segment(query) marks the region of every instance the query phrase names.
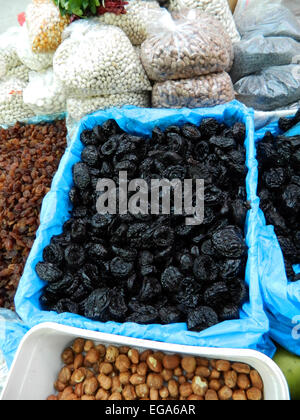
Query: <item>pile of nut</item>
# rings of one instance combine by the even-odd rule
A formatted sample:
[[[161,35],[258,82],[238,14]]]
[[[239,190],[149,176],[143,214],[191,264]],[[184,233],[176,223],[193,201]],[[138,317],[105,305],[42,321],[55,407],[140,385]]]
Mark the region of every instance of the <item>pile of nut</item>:
[[[166,107],[176,108],[189,107],[187,108],[209,107],[228,102],[235,98],[235,94],[230,77],[225,71],[221,73],[216,73],[192,79],[180,80],[179,81],[171,80],[161,83],[156,83],[153,88],[152,97],[152,106],[158,108],[168,108]]]
[[[113,346],[95,345],[93,341],[77,338],[73,344],[62,353],[62,360],[65,366],[61,369],[54,387],[57,393],[48,397],[48,400],[186,400],[263,400],[263,382],[258,372],[245,363],[233,363],[223,360],[212,360],[191,356],[170,355],[150,350],[146,350],[141,353],[135,349],[124,346],[119,348]]]
[[[0,307],[14,309],[13,299],[26,261],[34,240],[39,223],[39,215],[42,201],[45,195],[49,191],[53,175],[54,175],[66,146],[66,129],[64,121],[59,121],[52,124],[30,125],[25,126],[18,124],[6,130],[0,128],[0,222],[1,226],[0,233]]]

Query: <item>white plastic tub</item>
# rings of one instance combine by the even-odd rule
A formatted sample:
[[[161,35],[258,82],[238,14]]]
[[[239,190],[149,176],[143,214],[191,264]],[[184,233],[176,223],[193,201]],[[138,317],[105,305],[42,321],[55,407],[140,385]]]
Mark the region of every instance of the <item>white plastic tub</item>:
[[[213,359],[221,359],[246,363],[257,370],[260,374],[265,385],[264,396],[265,400],[290,400],[288,385],[283,374],[277,365],[269,358],[263,354],[253,350],[216,348],[192,347],[138,339],[84,330],[51,323],[43,323],[28,332],[21,342],[7,380],[6,385],[1,396],[1,400],[46,400],[48,396],[54,393],[53,383],[56,381],[58,373],[62,366],[61,353],[78,337],[92,340],[98,344],[113,345],[119,346],[126,345],[140,350],[145,349],[150,349],[174,354],[191,355]]]

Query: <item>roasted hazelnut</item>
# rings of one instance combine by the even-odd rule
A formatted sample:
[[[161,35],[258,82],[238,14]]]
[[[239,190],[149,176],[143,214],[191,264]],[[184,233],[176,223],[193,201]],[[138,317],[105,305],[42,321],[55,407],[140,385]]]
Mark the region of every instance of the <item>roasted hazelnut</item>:
[[[131,366],[131,363],[129,359],[126,355],[120,355],[116,357],[115,362],[115,366],[118,371],[122,373],[128,371]],[[114,357],[113,355],[112,357]]]
[[[85,340],[80,338],[79,338],[75,340],[72,347],[73,351],[77,354],[79,354],[83,352],[84,350]]]
[[[162,365],[161,361],[156,358],[152,355],[149,355],[146,362],[150,370],[156,373],[160,373],[162,370]]]
[[[126,385],[123,390],[122,393],[123,398],[126,400],[135,400],[137,397],[134,386],[132,385]]]
[[[109,346],[106,351],[106,361],[111,363],[115,363],[119,355],[119,349],[113,346]]]
[[[63,367],[60,372],[58,376],[58,380],[60,383],[67,384],[70,382],[71,376],[72,375],[70,369],[66,367]]]
[[[138,364],[139,362],[139,352],[135,349],[130,349],[128,352],[128,357],[133,364]]]
[[[112,378],[111,378],[108,376],[101,373],[97,378],[101,388],[103,388],[105,390],[110,390],[112,386]]]
[[[84,346],[84,352],[88,353],[89,351],[95,347],[94,342],[91,340],[86,340]]]
[[[99,386],[97,379],[95,377],[91,377],[91,378],[85,380],[83,384],[83,391],[85,395],[91,396],[95,395],[96,391],[98,390]]]
[[[159,390],[163,385],[163,379],[161,375],[153,373],[150,373],[147,378],[147,386],[148,384],[149,388],[153,388]]]
[[[68,348],[66,349],[65,349],[61,356],[61,358],[64,364],[67,365],[72,364],[74,361],[74,353],[72,349],[73,348]]]
[[[195,372],[196,368],[196,361],[195,357],[189,356],[191,357],[184,357],[181,362],[181,366],[184,371],[188,373],[192,373]]]

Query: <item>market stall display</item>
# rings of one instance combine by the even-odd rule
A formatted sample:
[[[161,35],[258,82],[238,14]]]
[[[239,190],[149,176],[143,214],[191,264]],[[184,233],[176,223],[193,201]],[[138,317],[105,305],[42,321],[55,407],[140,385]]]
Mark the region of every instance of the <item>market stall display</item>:
[[[32,246],[39,223],[39,215],[42,201],[50,186],[53,177],[66,146],[66,131],[64,122],[60,121],[51,124],[31,125],[24,125],[18,124],[6,130],[0,128],[0,166],[1,170],[0,183],[0,210],[1,232],[0,281],[0,307],[14,308],[14,296],[26,261]]]

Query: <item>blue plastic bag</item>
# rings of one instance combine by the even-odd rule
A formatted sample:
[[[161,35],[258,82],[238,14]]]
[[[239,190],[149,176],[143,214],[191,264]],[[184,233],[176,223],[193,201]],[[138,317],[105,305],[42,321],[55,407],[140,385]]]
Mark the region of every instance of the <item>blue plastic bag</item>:
[[[258,240],[258,261],[259,277],[263,292],[263,297],[266,309],[270,322],[270,334],[271,338],[289,351],[300,356],[300,281],[292,283],[288,281],[285,269],[284,258],[273,226],[267,226],[263,212],[259,209],[260,217],[260,221],[257,232]],[[267,131],[271,132],[275,136],[282,134],[279,129],[277,121],[256,132],[255,137],[256,142],[262,139]],[[299,124],[283,135],[288,136],[300,135],[300,124]],[[296,265],[294,269],[296,273],[300,273],[300,265]]]
[[[97,112],[84,118],[76,134],[62,159],[57,173],[53,181],[51,190],[44,199],[40,218],[41,222],[36,239],[29,257],[15,297],[16,311],[28,327],[32,327],[43,322],[54,322],[86,329],[108,333],[158,341],[197,346],[243,348],[249,348],[258,350],[270,356],[274,355],[275,347],[268,336],[269,324],[268,319],[263,309],[263,303],[258,279],[257,264],[257,243],[255,235],[257,222],[258,200],[255,194],[257,180],[253,165],[255,165],[254,128],[254,122],[253,113],[241,104],[235,101],[232,103],[214,108],[193,110],[187,109],[178,110],[144,109],[133,107],[128,107]],[[79,161],[83,147],[80,141],[80,133],[85,129],[91,129],[96,125],[100,125],[108,119],[115,119],[122,129],[133,134],[149,137],[153,129],[157,126],[164,128],[172,124],[182,125],[187,122],[199,124],[204,117],[214,117],[221,122],[231,125],[238,121],[246,123],[247,131],[247,163],[249,170],[247,181],[247,192],[249,200],[255,200],[253,209],[249,211],[246,230],[249,255],[246,273],[246,280],[250,290],[250,301],[245,303],[240,313],[240,319],[225,322],[212,327],[200,333],[188,331],[185,323],[166,325],[139,325],[132,323],[126,323],[122,324],[114,322],[103,323],[92,321],[81,316],[67,313],[61,314],[50,312],[42,311],[39,302],[45,283],[39,279],[35,271],[36,264],[42,260],[42,254],[44,247],[48,245],[52,236],[60,234],[64,223],[68,219],[71,206],[68,197],[68,192],[73,184],[72,177],[72,166]]]

